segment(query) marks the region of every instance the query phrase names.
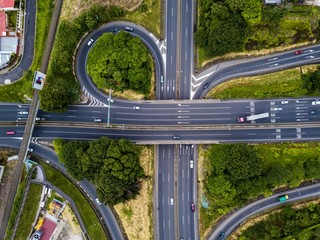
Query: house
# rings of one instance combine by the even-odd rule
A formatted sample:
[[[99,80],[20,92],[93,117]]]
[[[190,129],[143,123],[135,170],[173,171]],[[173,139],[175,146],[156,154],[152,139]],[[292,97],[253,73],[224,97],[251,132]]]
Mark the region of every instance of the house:
[[[2,9],[6,11],[14,10],[14,0],[0,0],[0,9]]]

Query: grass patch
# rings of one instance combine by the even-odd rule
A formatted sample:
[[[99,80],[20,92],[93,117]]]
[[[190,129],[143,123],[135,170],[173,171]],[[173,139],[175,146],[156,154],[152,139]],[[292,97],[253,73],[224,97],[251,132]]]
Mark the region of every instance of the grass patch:
[[[102,239],[106,239],[103,229],[94,211],[91,206],[86,199],[78,189],[65,177],[60,173],[51,167],[45,164],[42,165],[45,170],[47,180],[64,192],[71,197],[74,201],[79,211],[90,238],[91,239],[95,239],[99,240]]]
[[[32,225],[33,221],[35,218],[39,204],[41,194],[42,186],[42,185],[35,184],[31,184],[29,190],[25,205],[23,211],[15,237],[15,239],[24,239],[29,235],[31,228],[32,230]]]
[[[141,25],[148,29],[149,30],[154,34],[159,37],[160,37],[161,32],[160,25],[161,27],[160,21],[161,15],[161,2],[163,1],[155,0],[144,0],[133,12],[130,12],[125,16],[124,20],[128,20]]]
[[[298,97],[310,95],[310,96],[319,94],[318,92],[308,93],[308,90],[304,86],[304,82],[301,77],[300,69],[299,67],[291,69],[282,71],[274,73],[262,75],[251,77],[247,77],[235,79],[221,84],[214,88],[207,94],[206,98],[221,99],[244,98],[254,98],[258,99],[265,98],[293,97]],[[301,66],[303,74],[312,72],[317,69],[317,65],[309,65],[307,66]]]
[[[115,209],[118,214],[127,235],[130,240],[138,240],[142,239],[146,240],[148,239],[153,240],[153,207],[152,203],[153,197],[152,195],[153,191],[153,157],[154,153],[153,150],[153,146],[143,146],[141,153],[140,163],[147,177],[148,178],[144,179],[141,185],[142,187],[140,191],[138,196],[134,199],[128,201],[124,204],[118,204],[114,206]]]
[[[24,167],[23,166],[21,181],[18,187],[14,200],[12,208],[10,214],[10,216],[7,227],[5,240],[9,240],[10,239],[13,232],[13,229],[17,215],[19,211],[20,206],[23,196],[25,188],[27,181],[27,177],[26,172]]]
[[[8,85],[0,86],[0,101],[5,102],[27,102],[26,97],[32,98],[33,92],[32,87],[32,83],[34,71],[40,68],[42,57],[45,47],[47,37],[50,26],[53,9],[53,1],[49,0],[44,0],[40,1],[37,1],[37,9],[36,28],[35,47],[33,64],[29,70],[25,72],[23,77],[18,81],[14,83]]]

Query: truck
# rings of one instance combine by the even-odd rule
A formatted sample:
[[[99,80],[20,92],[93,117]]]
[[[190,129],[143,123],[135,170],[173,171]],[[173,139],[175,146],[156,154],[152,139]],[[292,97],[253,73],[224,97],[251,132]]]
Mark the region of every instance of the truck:
[[[251,121],[255,120],[269,117],[269,112],[266,112],[264,113],[253,115],[248,116],[244,117],[240,117],[238,118],[238,122],[240,122]]]
[[[289,199],[289,197],[286,193],[285,195],[282,195],[278,197],[278,200],[281,202],[283,202]]]

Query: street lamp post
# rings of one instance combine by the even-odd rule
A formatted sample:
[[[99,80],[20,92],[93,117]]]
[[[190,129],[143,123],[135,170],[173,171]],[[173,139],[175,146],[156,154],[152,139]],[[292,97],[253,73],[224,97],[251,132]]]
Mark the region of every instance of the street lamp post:
[[[110,123],[110,105],[113,101],[114,102],[111,98],[112,89],[109,89],[109,96],[107,100],[108,102],[108,110],[107,123],[107,127],[109,127]]]

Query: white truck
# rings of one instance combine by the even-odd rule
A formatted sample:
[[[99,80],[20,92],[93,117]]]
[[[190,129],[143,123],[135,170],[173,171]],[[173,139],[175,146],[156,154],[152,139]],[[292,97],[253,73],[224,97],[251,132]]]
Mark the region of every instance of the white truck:
[[[257,114],[244,117],[239,117],[238,120],[239,123],[247,121],[251,121],[255,120],[269,117],[269,112],[267,112],[265,113]]]

